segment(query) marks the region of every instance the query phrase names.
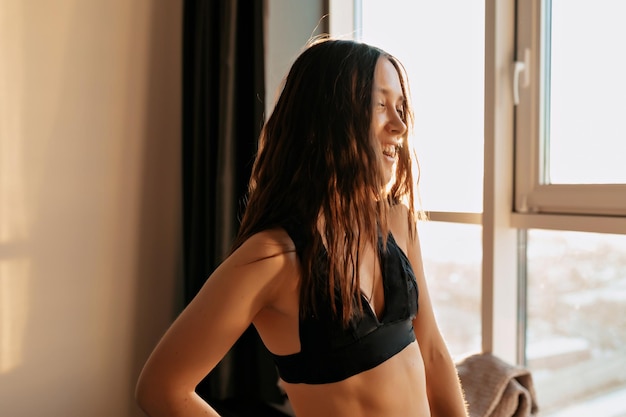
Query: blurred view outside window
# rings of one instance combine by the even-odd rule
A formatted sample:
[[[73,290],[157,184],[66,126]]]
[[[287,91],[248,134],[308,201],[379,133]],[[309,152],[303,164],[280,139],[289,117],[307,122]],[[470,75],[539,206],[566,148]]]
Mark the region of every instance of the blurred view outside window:
[[[439,326],[453,356],[459,357],[471,353],[479,352],[481,348],[481,299],[482,227],[478,225],[427,221],[419,223],[418,227],[424,261],[424,266],[430,293]]]
[[[528,297],[527,347],[526,352],[527,363],[532,371],[542,416],[559,417],[580,417],[594,415],[600,417],[626,417],[626,236],[618,235],[536,230],[530,230],[528,236]]]

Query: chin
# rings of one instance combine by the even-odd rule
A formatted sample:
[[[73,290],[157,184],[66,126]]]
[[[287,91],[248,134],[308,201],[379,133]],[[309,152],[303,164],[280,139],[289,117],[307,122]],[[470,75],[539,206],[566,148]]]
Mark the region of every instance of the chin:
[[[391,169],[387,170],[385,173],[385,183],[387,187],[390,187],[395,183],[396,179],[396,171],[397,163],[394,163]]]
[[[386,196],[390,193],[391,189],[395,183],[395,173],[391,173],[391,174],[385,176],[385,184],[386,184],[383,191],[383,195]]]

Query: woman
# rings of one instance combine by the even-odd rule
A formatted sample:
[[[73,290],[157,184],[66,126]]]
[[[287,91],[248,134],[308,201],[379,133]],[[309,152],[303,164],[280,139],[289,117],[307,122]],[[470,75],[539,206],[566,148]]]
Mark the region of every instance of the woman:
[[[454,417],[467,415],[456,370],[436,324],[425,281],[416,226],[411,155],[407,141],[412,120],[406,76],[399,61],[384,51],[366,44],[342,40],[321,39],[311,43],[294,62],[275,108],[263,129],[249,187],[248,204],[231,253],[213,273],[195,298],[174,322],[146,362],[137,386],[137,401],[150,416],[182,416],[219,415],[193,391],[205,375],[212,370],[252,322],[274,359],[284,388],[297,417],[425,416]]]

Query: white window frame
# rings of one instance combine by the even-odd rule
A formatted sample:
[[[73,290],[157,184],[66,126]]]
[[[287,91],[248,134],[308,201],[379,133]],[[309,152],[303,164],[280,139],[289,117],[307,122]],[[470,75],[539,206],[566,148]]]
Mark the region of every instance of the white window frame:
[[[484,156],[483,209],[482,223],[483,229],[482,316],[482,339],[483,351],[492,353],[511,363],[522,364],[524,355],[524,321],[519,319],[525,314],[525,306],[521,304],[518,280],[517,231],[511,224],[513,193],[513,146],[514,118],[512,89],[502,87],[512,85],[513,75],[511,70],[515,35],[515,2],[503,2],[499,0],[485,0],[485,39]]]
[[[545,66],[543,62],[545,54],[542,39],[550,32],[544,21],[549,20],[549,11],[542,0],[528,0],[518,2],[516,60],[512,70],[516,76],[512,85],[514,92],[519,98],[516,108],[516,141],[515,212],[522,215],[514,218],[518,227],[536,227],[538,221],[545,225],[546,218],[529,217],[534,214],[560,214],[569,215],[568,220],[569,228],[581,231],[599,231],[606,232],[606,225],[611,224],[610,232],[624,233],[626,228],[626,184],[544,184],[542,180],[545,172],[542,144],[545,130],[543,99],[546,87],[544,81]]]

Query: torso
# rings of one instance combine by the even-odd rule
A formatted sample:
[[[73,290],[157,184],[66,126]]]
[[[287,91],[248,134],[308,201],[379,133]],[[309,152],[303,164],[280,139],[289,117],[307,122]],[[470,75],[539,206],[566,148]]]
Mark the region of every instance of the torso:
[[[426,391],[424,367],[418,343],[414,341],[399,352],[376,367],[336,382],[320,384],[293,384],[280,381],[297,416],[302,417],[334,416],[341,417],[407,416],[422,417],[430,416]],[[277,229],[271,232],[288,247],[294,248],[284,255],[286,260],[284,271],[280,276],[283,281],[272,305],[265,308],[255,317],[254,324],[267,348],[275,355],[289,355],[300,351],[299,326],[299,290],[300,264],[292,241],[284,230]],[[380,318],[385,310],[380,266],[374,251],[370,248],[364,250],[360,267],[361,289],[375,315]],[[401,220],[391,224],[391,231],[399,247],[406,252],[407,242],[406,222],[400,215]]]
[[[430,416],[427,398],[423,362],[417,342],[413,342],[402,351],[375,368],[336,383],[316,385],[282,383],[297,417],[396,417],[410,416],[421,417]]]

